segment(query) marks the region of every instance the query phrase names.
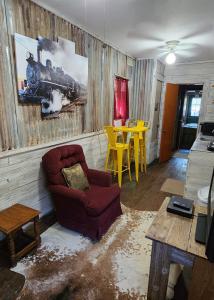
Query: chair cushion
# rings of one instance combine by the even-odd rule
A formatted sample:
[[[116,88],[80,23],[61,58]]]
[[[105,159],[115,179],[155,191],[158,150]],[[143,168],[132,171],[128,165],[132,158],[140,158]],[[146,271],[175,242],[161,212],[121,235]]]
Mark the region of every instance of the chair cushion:
[[[62,169],[62,173],[64,177],[67,184],[70,188],[84,191],[85,189],[89,188],[89,185],[88,180],[80,164],[78,163],[68,168],[64,168]]]
[[[94,216],[98,216],[116,199],[120,194],[120,190],[119,186],[116,184],[114,185],[109,186],[111,187],[106,187],[94,185],[90,185],[90,189],[85,191],[86,196],[88,201],[87,207],[87,211],[88,215]]]

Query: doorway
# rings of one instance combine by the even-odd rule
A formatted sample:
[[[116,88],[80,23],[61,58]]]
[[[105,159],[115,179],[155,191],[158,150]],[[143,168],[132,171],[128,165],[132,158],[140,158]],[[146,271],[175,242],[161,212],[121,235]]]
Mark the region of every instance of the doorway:
[[[167,83],[166,87],[166,91],[164,104],[161,136],[160,147],[160,152],[159,161],[162,162],[169,160],[171,158],[174,151],[181,149],[185,151],[189,150],[194,142],[196,137],[200,113],[203,85],[198,85],[194,84],[188,85]]]
[[[178,112],[175,125],[175,136],[173,148],[175,149],[182,149],[189,150],[192,146],[196,138],[197,134],[201,104],[202,96],[203,85],[180,85],[179,90],[179,103]]]

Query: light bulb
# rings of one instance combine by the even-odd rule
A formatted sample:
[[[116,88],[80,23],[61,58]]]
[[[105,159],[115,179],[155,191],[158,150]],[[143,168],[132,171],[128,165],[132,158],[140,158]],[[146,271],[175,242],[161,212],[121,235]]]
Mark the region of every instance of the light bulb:
[[[167,64],[174,64],[176,60],[176,55],[172,52],[170,52],[166,57],[165,61],[166,61]]]

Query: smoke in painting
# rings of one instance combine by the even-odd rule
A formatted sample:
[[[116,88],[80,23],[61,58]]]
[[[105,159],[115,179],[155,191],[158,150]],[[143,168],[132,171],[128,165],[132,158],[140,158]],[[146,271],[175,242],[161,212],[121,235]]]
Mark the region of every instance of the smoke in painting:
[[[37,40],[19,34],[15,34],[15,41],[16,63],[18,82],[18,96],[20,103],[32,103],[41,105],[41,114],[43,118],[49,118],[58,117],[61,112],[67,112],[72,111],[76,105],[84,105],[87,101],[88,62],[88,58],[75,54],[75,45],[73,42],[60,38],[55,42],[39,36]]]

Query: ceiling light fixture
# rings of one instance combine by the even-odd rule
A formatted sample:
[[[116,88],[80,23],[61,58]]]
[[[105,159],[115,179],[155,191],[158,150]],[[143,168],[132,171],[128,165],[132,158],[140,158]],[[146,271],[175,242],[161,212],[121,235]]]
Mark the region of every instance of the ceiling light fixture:
[[[171,41],[166,42],[168,50],[169,53],[167,55],[165,60],[167,64],[174,64],[176,60],[175,50],[179,43],[179,41],[175,40]]]
[[[171,64],[170,65],[175,63],[176,59],[176,56],[174,52],[169,52],[171,53],[167,53],[169,54],[167,55],[165,60],[167,64]]]

